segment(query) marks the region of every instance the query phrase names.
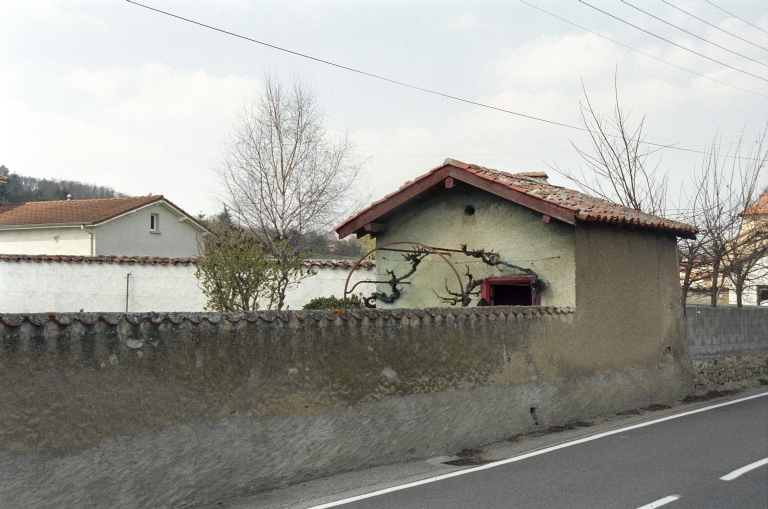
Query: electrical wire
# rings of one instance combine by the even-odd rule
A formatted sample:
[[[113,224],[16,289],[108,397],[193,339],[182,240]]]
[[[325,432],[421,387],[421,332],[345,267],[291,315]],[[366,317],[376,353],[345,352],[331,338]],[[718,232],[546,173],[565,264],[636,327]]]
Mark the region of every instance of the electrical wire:
[[[529,3],[524,0],[519,0],[523,3],[553,17],[578,28],[633,51],[645,56],[666,64],[681,70],[723,85],[762,97],[768,98],[768,95],[766,95],[746,89],[718,80],[697,72],[677,65],[632,47],[610,38],[592,30],[588,29],[539,7]]]
[[[128,3],[171,17],[222,33],[304,58],[383,81],[405,87],[489,109],[576,130],[589,133],[589,129],[523,114],[516,112],[465,99],[402,82],[339,64],[264,42],[183,17],[169,12],[164,11],[130,0],[126,0]],[[703,154],[708,154],[704,151],[679,147],[668,144],[660,144],[649,142],[642,142],[647,145],[687,152]],[[735,156],[731,156],[740,159],[751,159]]]
[[[761,46],[741,37],[737,35],[727,31],[713,24],[708,22],[681,8],[672,4],[666,0],[662,0],[662,2],[695,19],[707,25],[731,36],[756,47],[763,50],[768,51],[768,48]]]
[[[662,37],[620,18],[594,6],[582,0],[577,0],[581,3],[616,20],[633,27],[645,33],[698,56],[706,59],[723,66],[731,69],[767,82],[768,82],[768,79],[762,77],[743,70],[717,60],[698,52],[685,47],[670,40]]]
[[[765,30],[731,13],[716,5],[710,1],[708,0],[704,0],[708,3],[714,7],[739,20],[746,24],[751,26],[765,33],[768,33],[768,31]]]
[[[200,26],[274,49],[338,68],[390,83],[469,104],[514,115],[525,118],[586,132],[586,128],[580,127],[517,112],[462,98],[448,94],[414,85],[388,78],[375,74],[339,64],[306,54],[291,50],[231,32],[187,18],[151,7],[131,0],[126,0],[128,3],[172,17]]]
[[[762,62],[737,52],[731,50],[725,47],[710,41],[691,32],[675,25],[648,12],[630,3],[625,0],[621,0],[622,2],[630,7],[674,28],[692,36],[709,44],[756,63],[768,68],[768,64]]]

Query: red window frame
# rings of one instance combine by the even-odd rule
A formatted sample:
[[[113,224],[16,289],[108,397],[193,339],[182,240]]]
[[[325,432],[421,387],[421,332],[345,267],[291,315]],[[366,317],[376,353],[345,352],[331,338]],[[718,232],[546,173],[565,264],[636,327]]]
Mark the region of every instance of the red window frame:
[[[532,305],[540,305],[540,292],[536,292],[532,284],[533,277],[528,276],[524,276],[522,277],[511,277],[505,278],[501,277],[495,278],[487,278],[481,286],[481,298],[485,300],[489,305],[493,305],[491,302],[491,286],[496,285],[496,286],[507,285],[521,286],[528,285],[531,291],[531,297]]]

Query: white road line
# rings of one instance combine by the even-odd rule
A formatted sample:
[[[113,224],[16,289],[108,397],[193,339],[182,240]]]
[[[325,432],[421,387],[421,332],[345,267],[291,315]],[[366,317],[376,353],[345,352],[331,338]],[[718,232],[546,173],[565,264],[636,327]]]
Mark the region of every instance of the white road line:
[[[667,504],[676,500],[681,497],[678,495],[671,495],[651,503],[643,506],[637,509],[654,509]]]
[[[764,465],[768,464],[768,458],[755,462],[733,471],[730,473],[720,478],[721,480],[726,481],[730,481],[737,478],[745,473]]]
[[[341,506],[349,503],[379,496],[389,493],[439,481],[515,462],[561,449],[624,432],[710,410],[742,402],[756,398],[768,396],[768,392],[750,396],[665,417],[597,434],[514,457],[480,466],[474,467],[388,488],[311,507],[307,509],[324,509]]]

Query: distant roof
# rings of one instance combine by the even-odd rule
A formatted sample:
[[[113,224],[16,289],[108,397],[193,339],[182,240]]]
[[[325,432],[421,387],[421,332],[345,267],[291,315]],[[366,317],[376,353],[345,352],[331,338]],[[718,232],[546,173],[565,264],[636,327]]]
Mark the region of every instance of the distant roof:
[[[0,204],[0,227],[23,226],[36,226],[72,224],[96,225],[132,211],[154,203],[163,202],[175,209],[201,228],[205,229],[196,219],[168,200],[161,195],[95,199],[46,201]]]
[[[748,208],[741,213],[741,215],[768,215],[768,190],[760,195],[757,203],[751,207]]]
[[[688,224],[645,213],[573,190],[548,184],[544,174],[511,174],[450,159],[446,159],[444,164],[409,182],[393,193],[375,202],[344,221],[334,229],[341,239],[355,232],[361,235],[367,233],[366,226],[388,213],[418,197],[422,193],[435,186],[444,184],[447,179],[451,178],[491,193],[566,223],[575,225],[579,222],[596,222],[623,225],[670,233],[680,237],[694,238],[697,230]]]

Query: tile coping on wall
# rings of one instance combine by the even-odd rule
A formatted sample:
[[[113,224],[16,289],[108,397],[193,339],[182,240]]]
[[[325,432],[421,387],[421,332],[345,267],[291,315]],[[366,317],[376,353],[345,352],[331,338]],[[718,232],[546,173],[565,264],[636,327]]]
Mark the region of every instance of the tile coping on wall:
[[[158,325],[164,321],[177,325],[185,319],[196,325],[204,321],[217,325],[222,320],[234,323],[244,320],[251,323],[259,321],[270,322],[277,320],[284,322],[295,320],[302,324],[308,317],[318,321],[326,320],[333,321],[338,318],[347,321],[352,318],[360,321],[364,318],[375,319],[392,319],[433,317],[488,316],[513,316],[530,317],[574,314],[575,307],[527,306],[494,306],[490,307],[456,308],[390,309],[321,310],[305,311],[262,311],[237,314],[201,313],[72,313],[0,314],[0,324],[9,327],[17,327],[26,322],[36,326],[42,326],[49,322],[64,326],[69,325],[76,321],[87,326],[102,321],[109,325],[116,325],[122,320],[135,326],[145,321]]]
[[[197,264],[199,257],[181,258],[169,258],[145,256],[110,256],[106,255],[94,256],[64,255],[32,255],[10,254],[0,254],[0,261],[11,262],[50,262],[93,263],[137,264],[178,265]],[[355,262],[344,260],[307,259],[301,262],[304,267],[320,267],[349,269],[355,266]],[[359,267],[368,270],[376,267],[375,261],[365,260],[359,263]]]

